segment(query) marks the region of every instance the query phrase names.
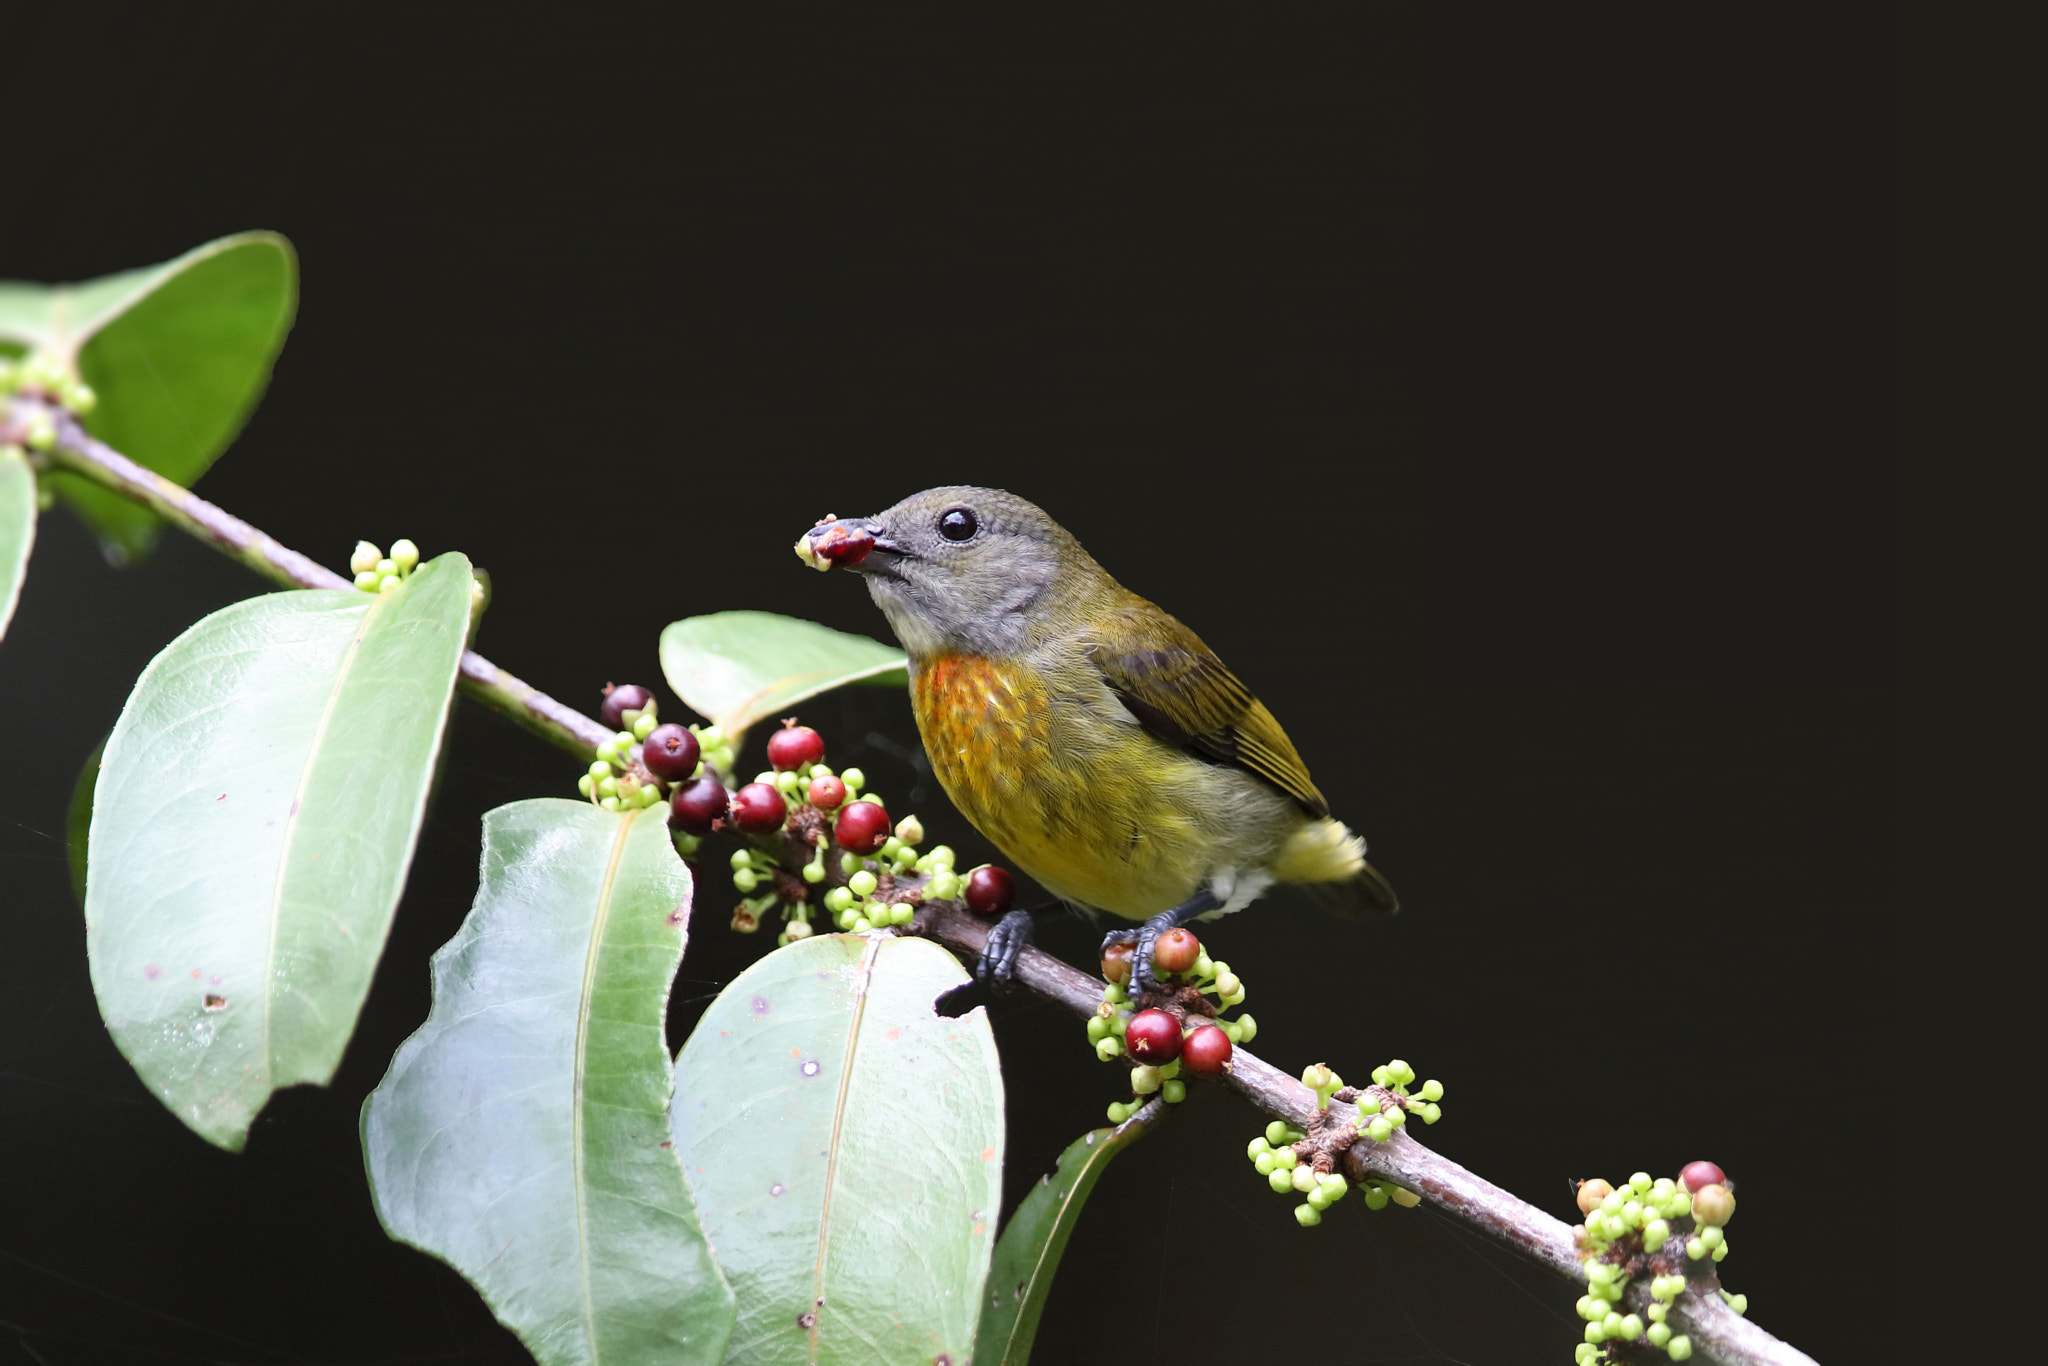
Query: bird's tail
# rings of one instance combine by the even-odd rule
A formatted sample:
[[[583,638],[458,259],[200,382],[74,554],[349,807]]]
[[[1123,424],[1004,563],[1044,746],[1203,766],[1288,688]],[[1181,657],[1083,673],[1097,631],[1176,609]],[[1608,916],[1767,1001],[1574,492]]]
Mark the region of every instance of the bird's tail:
[[[1362,918],[1391,915],[1399,909],[1399,901],[1388,882],[1365,859],[1365,841],[1335,819],[1326,818],[1309,822],[1290,838],[1272,867],[1276,881],[1296,885],[1319,907],[1343,915]]]

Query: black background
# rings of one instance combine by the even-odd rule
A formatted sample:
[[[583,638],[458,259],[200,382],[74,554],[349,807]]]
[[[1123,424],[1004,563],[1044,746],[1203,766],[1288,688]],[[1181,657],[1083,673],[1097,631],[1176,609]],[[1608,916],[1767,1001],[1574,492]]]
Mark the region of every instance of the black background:
[[[426,31],[419,23],[227,9],[144,22],[65,5],[9,21],[13,140],[0,225],[0,276],[72,280],[162,259],[239,228],[278,228],[302,254],[300,317],[261,410],[201,491],[336,568],[358,536],[468,552],[497,585],[480,649],[530,682],[591,711],[606,679],[656,681],[655,634],[676,616],[753,606],[885,635],[857,580],[803,572],[788,545],[820,513],[869,513],[932,483],[997,483],[1041,502],[1125,582],[1188,621],[1262,695],[1409,907],[1384,929],[1336,929],[1278,897],[1208,936],[1249,982],[1263,1056],[1357,1073],[1398,1054],[1449,1088],[1432,1146],[1567,1219],[1570,1178],[1717,1159],[1742,1193],[1725,1275],[1760,1322],[1824,1360],[1857,1359],[1885,1311],[1838,1251],[1867,1227],[1867,1153],[1902,1101],[1878,1069],[1905,1003],[1895,954],[1891,219],[1872,199],[1889,151],[1889,60],[1850,35],[1629,10],[1499,29],[1388,5],[1182,9],[962,25],[939,10],[758,10],[745,30],[625,9]],[[262,585],[175,533],[144,566],[113,571],[68,513],[44,518],[22,604],[0,659],[0,1361],[519,1361],[524,1353],[451,1270],[381,1235],[361,1175],[356,1109],[428,1007],[426,960],[468,907],[483,809],[573,787],[575,764],[464,704],[447,773],[362,1024],[333,1087],[277,1096],[238,1157],[211,1150],[147,1097],[99,1024],[64,859],[68,787],[148,658],[194,620]],[[1578,1335],[1571,1291],[1429,1213],[1342,1206],[1304,1234],[1240,1155],[1258,1120],[1224,1093],[1206,1091],[1110,1173],[1060,1274],[1038,1361],[1209,1361],[1322,1349],[1352,1361],[1565,1362]],[[1117,1094],[1071,1021],[1015,1001],[995,1010],[1009,1080],[1013,1195]],[[983,848],[904,757],[915,738],[901,697],[867,692],[805,707],[834,748],[966,854]],[[678,1026],[766,943],[729,935],[714,884],[676,992]],[[1046,947],[1085,963],[1093,934],[1078,923],[1048,932]]]

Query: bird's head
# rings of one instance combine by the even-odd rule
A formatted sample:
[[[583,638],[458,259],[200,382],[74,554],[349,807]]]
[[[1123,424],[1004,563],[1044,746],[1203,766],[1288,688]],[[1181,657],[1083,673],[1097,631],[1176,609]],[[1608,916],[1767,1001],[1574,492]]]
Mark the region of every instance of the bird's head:
[[[906,650],[920,658],[953,652],[1002,656],[1023,650],[1036,625],[1113,583],[1070,534],[1032,503],[999,489],[958,486],[925,490],[872,517],[822,520],[796,541],[796,554],[815,569],[846,568],[865,576],[872,596]]]

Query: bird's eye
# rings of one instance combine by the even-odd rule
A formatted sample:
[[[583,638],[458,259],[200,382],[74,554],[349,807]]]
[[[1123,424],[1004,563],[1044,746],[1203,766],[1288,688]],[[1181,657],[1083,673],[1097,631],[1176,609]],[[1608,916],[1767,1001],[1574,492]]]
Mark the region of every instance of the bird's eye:
[[[979,524],[975,515],[969,508],[955,507],[944,512],[938,521],[938,528],[942,536],[949,540],[959,542],[968,540],[975,536],[979,529]]]

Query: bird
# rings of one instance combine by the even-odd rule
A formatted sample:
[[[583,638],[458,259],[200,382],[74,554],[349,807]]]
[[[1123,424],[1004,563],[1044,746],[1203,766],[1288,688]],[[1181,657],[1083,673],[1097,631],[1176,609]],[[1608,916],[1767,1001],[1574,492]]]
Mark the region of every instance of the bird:
[[[913,714],[933,772],[956,809],[1015,865],[1066,905],[1140,923],[1108,934],[1102,945],[1132,944],[1132,989],[1140,993],[1158,987],[1152,952],[1159,936],[1194,919],[1209,920],[1241,910],[1275,884],[1297,884],[1329,908],[1360,916],[1391,915],[1400,905],[1388,882],[1365,860],[1365,841],[1336,819],[1279,722],[1189,627],[1146,598],[1123,587],[1053,518],[1023,497],[991,487],[949,486],[922,491],[869,518],[823,518],[796,541],[798,556],[816,569],[859,573],[907,656]],[[1032,914],[1011,910],[992,929],[974,974],[982,983],[1010,981],[1019,952],[1032,939]]]

